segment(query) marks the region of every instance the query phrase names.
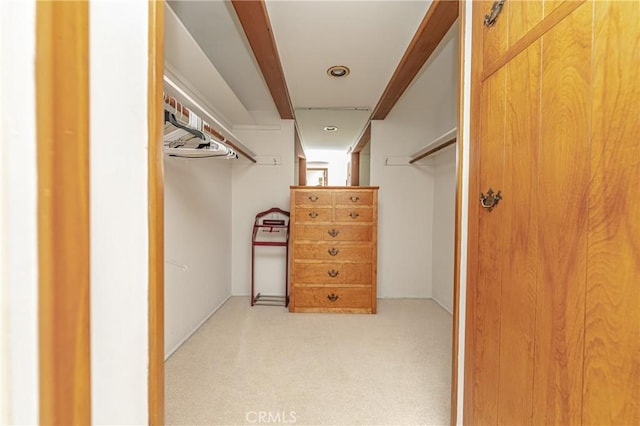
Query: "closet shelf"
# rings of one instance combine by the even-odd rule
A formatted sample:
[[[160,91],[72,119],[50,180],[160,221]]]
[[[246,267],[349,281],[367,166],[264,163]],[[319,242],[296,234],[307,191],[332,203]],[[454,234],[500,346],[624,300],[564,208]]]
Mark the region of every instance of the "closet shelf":
[[[418,161],[431,155],[451,145],[456,142],[457,138],[457,128],[453,128],[445,133],[439,137],[435,139],[416,152],[410,156],[409,164],[413,164]]]
[[[202,126],[203,131],[214,140],[230,147],[236,152],[242,155],[254,163],[258,161],[238,144],[235,143],[227,138],[218,131],[212,127],[206,122],[203,121]],[[190,110],[175,98],[165,93],[163,95],[163,99],[165,106],[165,110],[172,112],[179,118],[185,117],[188,120],[191,113]]]

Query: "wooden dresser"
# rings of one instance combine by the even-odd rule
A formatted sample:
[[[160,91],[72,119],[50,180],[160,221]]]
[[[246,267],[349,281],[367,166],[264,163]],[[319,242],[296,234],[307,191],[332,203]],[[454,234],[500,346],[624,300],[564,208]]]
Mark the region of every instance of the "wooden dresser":
[[[291,312],[376,313],[377,241],[377,209],[378,187],[325,187],[291,186],[290,256],[290,295],[289,308]]]

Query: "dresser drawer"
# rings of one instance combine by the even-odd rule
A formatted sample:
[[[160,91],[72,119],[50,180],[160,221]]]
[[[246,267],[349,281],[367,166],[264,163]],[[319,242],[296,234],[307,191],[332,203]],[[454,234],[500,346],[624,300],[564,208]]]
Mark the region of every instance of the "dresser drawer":
[[[297,287],[295,290],[295,307],[306,308],[371,308],[372,304],[372,299],[371,289],[365,287],[359,288],[337,287]]]
[[[338,222],[372,222],[373,218],[373,209],[368,207],[360,208],[339,208],[334,209],[335,215],[335,221]]]
[[[373,230],[371,226],[363,225],[336,225],[328,224],[326,225],[295,225],[295,237],[296,241],[301,241],[305,240],[314,241],[372,241]]]
[[[295,219],[296,223],[305,222],[309,222],[313,223],[318,222],[331,222],[333,219],[333,209],[329,207],[309,208],[304,208],[300,207],[295,210]]]
[[[373,247],[369,244],[361,244],[357,245],[347,244],[295,244],[294,248],[296,255],[296,259],[305,260],[347,261],[356,261],[364,263],[372,263],[372,255]]]
[[[363,263],[301,263],[296,262],[293,267],[294,269],[294,282],[301,284],[371,284],[372,276],[372,265]]]
[[[295,205],[315,205],[332,206],[332,195],[331,191],[324,190],[312,191],[314,190],[305,191],[296,191],[295,194],[295,200],[294,198]]]
[[[370,191],[340,191],[335,193],[335,205],[360,205],[371,206],[373,203],[373,193]]]

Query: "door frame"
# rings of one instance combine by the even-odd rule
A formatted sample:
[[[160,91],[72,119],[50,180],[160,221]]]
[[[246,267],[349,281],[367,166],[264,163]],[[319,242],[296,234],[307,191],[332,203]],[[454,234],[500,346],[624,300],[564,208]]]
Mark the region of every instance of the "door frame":
[[[480,210],[477,195],[470,189],[479,187],[479,149],[480,121],[475,119],[480,116],[482,77],[483,66],[482,61],[483,29],[481,25],[472,25],[471,36],[470,112],[469,119],[469,149],[468,214],[467,231],[466,298],[464,355],[463,402],[463,421],[473,424],[473,385],[472,381],[473,363],[473,348],[475,343],[473,305],[474,296],[478,261],[478,221]],[[483,10],[479,7],[473,7],[471,16],[472,22],[484,22]]]
[[[470,237],[470,228],[464,229],[464,207],[465,187],[463,183],[466,168],[471,167],[464,163],[464,153],[468,149],[465,144],[467,139],[464,133],[465,112],[465,71],[466,25],[467,21],[465,0],[458,0],[458,78],[457,93],[458,97],[457,136],[457,142],[456,146],[457,152],[456,179],[454,241],[454,267],[453,300],[452,350],[451,377],[451,426],[458,424],[458,414],[459,394],[458,390],[460,342],[459,337],[461,324],[466,327],[466,319],[461,319],[461,314],[466,314],[460,310],[461,278],[462,273],[461,268],[462,250],[468,251],[469,245],[462,247],[463,236]],[[462,353],[463,362],[466,361],[466,353]],[[474,64],[472,59],[471,67],[473,74]],[[463,391],[468,387],[465,380]],[[471,128],[469,139],[474,133]],[[462,402],[466,404],[466,398],[463,398]],[[468,265],[465,269],[468,271]]]
[[[38,189],[38,273],[39,419],[42,424],[91,424],[90,325],[89,140],[89,4],[85,1],[75,2],[36,2],[36,121]],[[149,278],[149,350],[148,411],[150,424],[164,424],[164,219],[162,143],[162,115],[164,12],[164,2],[150,0],[148,12],[149,37],[148,88],[148,134]],[[68,349],[63,352],[56,349],[62,342]],[[72,263],[68,258],[68,252],[74,253]]]
[[[38,312],[38,332],[39,420],[41,424],[89,424],[91,420],[90,334],[90,286],[89,137],[89,2],[46,2],[37,1],[35,7],[36,20],[35,75],[37,170]]]
[[[148,229],[149,233],[148,296],[149,309],[148,326],[148,353],[149,361],[148,384],[148,417],[150,426],[164,424],[164,409],[165,405],[164,390],[164,173],[162,135],[163,129],[163,75],[164,53],[164,1],[149,0],[148,21],[148,149],[147,163],[148,167]]]
[[[164,178],[162,148],[162,103],[164,48],[164,2],[149,0],[149,37],[148,114],[149,142],[148,165],[149,192],[148,196],[149,214],[149,374],[148,387],[149,403],[149,424],[164,424],[164,406],[165,402],[164,387]],[[463,199],[466,195],[463,190],[464,168],[469,166],[469,188],[475,182],[477,170],[473,163],[466,165],[462,161],[465,148],[463,141],[464,105],[464,91],[465,39],[466,33],[465,0],[458,0],[459,13],[458,78],[458,151],[455,205],[455,219],[452,348],[451,397],[451,425],[457,424],[459,335],[460,324],[464,324],[465,330],[469,328],[465,321],[460,319],[461,252],[466,249],[469,253],[466,270],[470,271],[472,248],[473,227],[471,219],[465,231],[463,216]],[[477,55],[472,55],[477,47],[479,26],[474,25],[472,31],[471,119],[476,115],[479,104],[479,93],[474,93],[474,82],[480,75]],[[465,361],[464,382],[464,410],[468,405],[467,395],[469,387],[467,371],[469,363]],[[470,159],[474,158],[474,137],[477,133],[472,125],[469,136]],[[302,169],[306,169],[306,160],[300,157],[300,178],[303,174]],[[466,234],[469,242],[465,248],[461,246],[462,237]],[[481,16],[480,8],[473,8],[473,17]],[[467,360],[467,348],[462,359]],[[469,192],[469,201],[473,198]],[[470,202],[469,207],[476,205]],[[470,207],[469,218],[472,211]]]

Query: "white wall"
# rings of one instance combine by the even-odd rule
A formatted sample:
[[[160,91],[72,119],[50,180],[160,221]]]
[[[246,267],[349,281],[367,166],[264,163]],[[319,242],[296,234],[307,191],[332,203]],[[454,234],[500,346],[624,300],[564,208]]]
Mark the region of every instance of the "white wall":
[[[423,297],[431,297],[431,232],[433,211],[431,201],[433,197],[433,178],[429,169],[424,167],[384,166],[386,156],[394,156],[401,152],[409,153],[417,149],[424,131],[419,125],[419,114],[412,114],[408,112],[390,116],[384,121],[372,121],[371,154],[371,185],[379,186],[378,263],[378,297],[386,298]]]
[[[144,0],[122,2],[95,0],[90,3],[90,96],[91,242],[91,333],[92,421],[96,424],[148,424],[147,401],[148,357],[148,252],[147,120],[148,2]]]
[[[232,220],[231,165],[234,160],[218,159],[188,159],[165,156],[165,358],[177,349],[231,294],[231,270]]]
[[[258,156],[279,156],[282,162],[278,165],[256,165],[242,159],[232,164],[232,236],[232,295],[249,295],[251,282],[251,236],[255,215],[272,207],[277,207],[286,211],[290,210],[289,197],[289,187],[294,181],[293,147],[294,141],[294,126],[292,120],[282,120],[280,130],[233,130],[237,137]],[[285,271],[285,249],[280,247],[258,247],[256,251],[256,293],[284,295]]]
[[[418,163],[413,166],[385,166],[386,157],[409,156],[434,139],[454,127],[457,119],[457,38],[458,25],[454,25],[427,64],[385,120],[372,122],[370,178],[371,184],[380,186],[379,201],[379,225],[378,290],[380,297],[432,297],[433,233],[435,178],[429,165]]]
[[[37,215],[37,184],[35,118],[35,1],[0,1],[0,226],[0,424],[38,424],[38,374]]]
[[[456,152],[457,146],[454,144],[435,154],[433,167],[434,171],[433,236],[432,289],[432,298],[449,312],[453,314],[453,299],[455,223],[456,167]]]

